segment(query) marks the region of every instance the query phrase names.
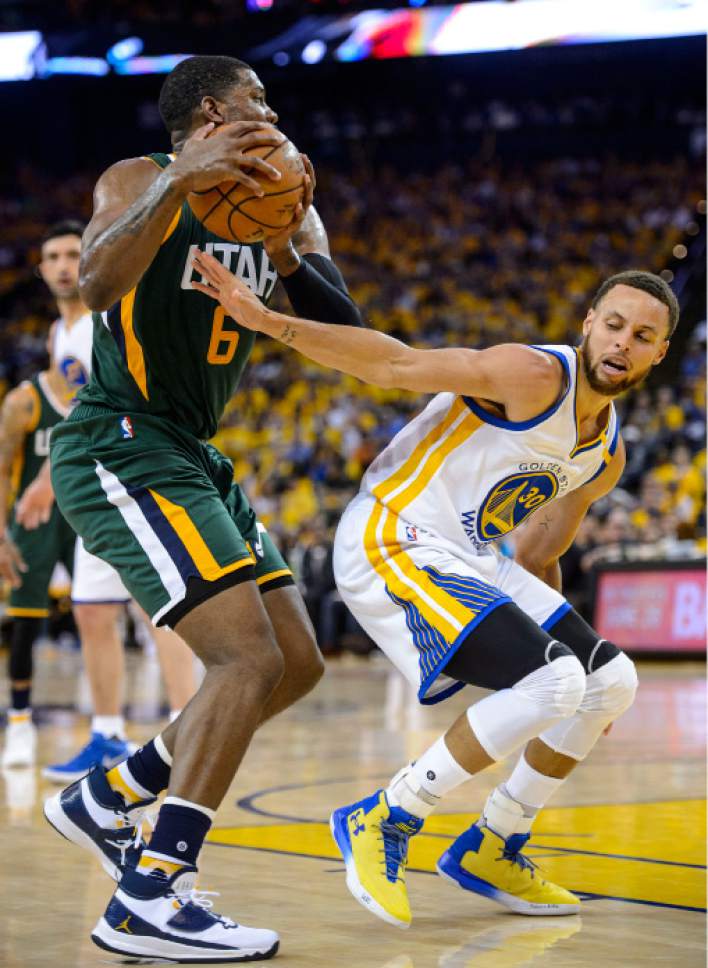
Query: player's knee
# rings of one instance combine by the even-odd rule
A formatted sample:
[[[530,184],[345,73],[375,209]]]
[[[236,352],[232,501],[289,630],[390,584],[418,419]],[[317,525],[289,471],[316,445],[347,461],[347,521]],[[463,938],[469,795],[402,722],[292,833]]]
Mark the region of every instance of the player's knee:
[[[582,712],[592,712],[605,713],[614,719],[627,710],[633,703],[638,685],[638,679],[635,666],[626,654],[616,650],[617,654],[608,662],[587,676],[586,689],[580,708]]]
[[[554,717],[568,717],[573,715],[581,704],[585,691],[586,678],[582,665],[568,648],[554,641],[549,648],[556,657],[520,680],[512,688],[526,696]]]
[[[102,641],[113,635],[121,606],[110,603],[83,603],[74,605],[74,613],[79,633],[84,643],[99,639]]]

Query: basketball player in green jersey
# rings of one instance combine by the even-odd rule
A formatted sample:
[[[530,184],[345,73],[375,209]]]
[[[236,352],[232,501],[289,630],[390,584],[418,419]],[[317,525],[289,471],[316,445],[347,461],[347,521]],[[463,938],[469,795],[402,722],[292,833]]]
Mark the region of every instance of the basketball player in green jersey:
[[[69,839],[90,849],[121,884],[91,936],[98,945],[116,952],[181,961],[200,959],[235,961],[272,956],[280,943],[274,931],[248,928],[208,913],[192,899],[197,857],[211,822],[258,725],[312,689],[324,669],[305,608],[288,568],[234,480],[231,463],[205,442],[215,431],[225,405],[235,391],[255,338],[193,287],[192,258],[197,249],[212,251],[265,302],[280,276],[295,311],[328,322],[357,324],[360,317],[329,254],[326,233],[312,203],[314,176],[308,161],[305,196],[290,226],[258,245],[238,245],[212,235],[195,219],[186,201],[188,195],[231,178],[260,192],[249,171],[280,177],[265,161],[243,153],[254,145],[276,145],[283,139],[258,77],[243,62],[221,57],[195,57],[182,62],[164,82],[159,108],[172,138],[174,153],[118,162],[103,175],[96,186],[93,217],[84,237],[80,284],[82,298],[95,310],[92,378],[69,419],[54,432],[51,452],[52,478],[59,507],[84,540],[88,551],[108,561],[154,622],[174,628],[207,666],[204,682],[181,716],[154,740],[109,773],[98,769],[45,804],[46,818]],[[166,786],[169,790],[150,841],[138,856],[132,844],[143,811]],[[206,138],[216,125],[227,126],[218,138]]]
[[[8,392],[0,413],[0,576],[9,582],[11,589],[6,614],[13,618],[8,667],[11,697],[5,743],[1,759],[2,767],[26,767],[34,764],[37,738],[31,715],[30,696],[32,676],[32,646],[39,633],[42,620],[49,615],[49,585],[55,565],[60,562],[72,573],[76,536],[55,505],[48,520],[35,530],[27,530],[15,520],[13,501],[23,493],[39,472],[49,453],[49,441],[52,430],[69,412],[66,382],[54,366]]]

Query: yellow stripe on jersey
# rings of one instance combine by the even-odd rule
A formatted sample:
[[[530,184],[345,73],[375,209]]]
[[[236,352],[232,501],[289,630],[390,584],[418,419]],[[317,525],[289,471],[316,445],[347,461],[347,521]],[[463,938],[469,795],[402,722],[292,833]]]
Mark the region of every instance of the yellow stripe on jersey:
[[[5,611],[5,614],[9,617],[33,617],[40,618],[49,616],[49,608],[30,608],[9,606]]]
[[[135,287],[120,300],[120,318],[125,342],[127,367],[145,399],[149,400],[145,363],[142,347],[135,334],[133,323],[133,314],[136,291]]]
[[[29,424],[27,428],[27,434],[33,433],[37,429],[41,416],[41,401],[39,393],[34,383],[28,382],[26,386],[30,389],[32,396],[32,416]]]
[[[169,239],[176,229],[180,220],[182,212],[182,207],[180,207],[175,213],[162,239],[161,244],[164,244]]]
[[[442,442],[432,450],[405,488],[386,504],[391,510],[399,514],[411,503],[416,499],[430,482],[449,455],[470,437],[482,425],[482,420],[469,411],[467,416],[461,419],[459,424],[455,428]],[[453,421],[449,426],[455,426]]]
[[[411,587],[408,581],[401,578],[390,560],[400,546],[385,547],[385,555],[379,542],[377,533],[383,516],[388,514],[384,505],[377,502],[366,526],[364,541],[366,551],[370,561],[376,572],[381,576],[389,590],[399,598],[409,601],[414,601],[417,608],[428,623],[439,630],[448,641],[454,641],[462,627],[450,616],[446,617],[441,611],[427,600],[428,596],[423,596],[418,585]]]
[[[274,579],[285,576],[291,576],[292,574],[291,570],[287,568],[284,568],[261,576],[256,578],[256,584],[259,586]]]
[[[252,555],[225,566],[219,565],[186,510],[153,490],[149,488],[150,493],[165,517],[177,534],[204,580],[214,581],[243,567],[255,564],[255,559]]]
[[[391,476],[374,487],[372,492],[376,498],[382,501],[411,475],[424,457],[428,449],[437,442],[455,421],[467,408],[462,398],[457,397],[447,414],[416,446],[408,458]]]
[[[462,629],[476,616],[476,612],[468,608],[433,582],[428,573],[418,568],[399,543],[397,530],[400,513],[419,496],[441,467],[448,456],[471,437],[482,424],[482,420],[472,413],[461,398],[457,398],[444,418],[417,445],[408,459],[388,478],[372,490],[377,501],[366,528],[364,542],[369,560],[396,596],[413,602],[426,620],[450,642],[454,641]],[[399,488],[403,488],[386,503],[379,503]]]

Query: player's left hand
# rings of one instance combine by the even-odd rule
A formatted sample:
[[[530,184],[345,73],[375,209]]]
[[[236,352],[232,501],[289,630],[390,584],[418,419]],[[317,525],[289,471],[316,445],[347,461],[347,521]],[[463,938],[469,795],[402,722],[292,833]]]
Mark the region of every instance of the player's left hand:
[[[50,519],[54,502],[54,493],[50,481],[40,473],[26,489],[17,503],[15,510],[15,517],[18,523],[28,530],[34,530],[43,524],[47,523]]]
[[[212,255],[198,250],[194,256],[193,265],[206,281],[206,284],[192,281],[192,288],[204,293],[220,303],[228,315],[235,319],[245,328],[261,332],[267,311],[258,298],[244,282],[238,279],[217,260]]]
[[[277,267],[277,260],[279,255],[290,250],[292,240],[302,226],[308,211],[312,204],[316,182],[314,169],[307,155],[301,154],[306,173],[304,180],[304,193],[302,199],[295,208],[291,222],[284,228],[264,237],[264,245],[266,252]]]

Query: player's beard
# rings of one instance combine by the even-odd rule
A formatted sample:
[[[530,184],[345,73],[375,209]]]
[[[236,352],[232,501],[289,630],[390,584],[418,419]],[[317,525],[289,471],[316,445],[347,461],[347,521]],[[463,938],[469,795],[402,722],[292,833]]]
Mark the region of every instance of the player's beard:
[[[600,359],[593,360],[589,345],[589,340],[586,336],[581,343],[581,355],[585,376],[592,390],[601,395],[612,397],[618,396],[627,390],[643,381],[651,370],[651,366],[640,372],[618,381],[610,381],[603,378],[599,371]]]

